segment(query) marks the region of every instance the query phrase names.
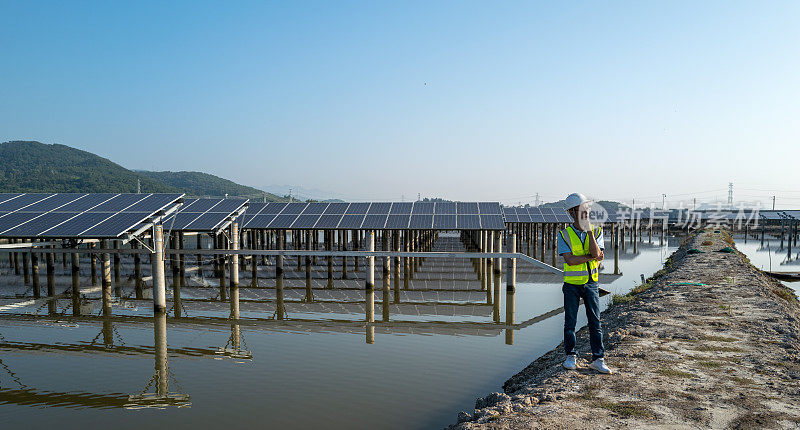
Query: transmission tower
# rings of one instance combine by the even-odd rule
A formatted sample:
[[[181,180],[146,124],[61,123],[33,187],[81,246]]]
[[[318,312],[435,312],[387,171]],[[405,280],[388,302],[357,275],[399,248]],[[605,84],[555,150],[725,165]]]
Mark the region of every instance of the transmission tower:
[[[729,207],[733,207],[733,183],[731,182],[729,182],[728,195],[728,200],[727,202]]]

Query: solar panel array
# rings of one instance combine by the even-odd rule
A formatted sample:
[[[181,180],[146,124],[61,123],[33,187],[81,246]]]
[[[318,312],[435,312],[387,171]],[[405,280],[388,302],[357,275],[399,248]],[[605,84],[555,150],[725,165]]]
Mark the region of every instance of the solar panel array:
[[[184,194],[173,194],[61,193],[56,194],[36,193],[10,194],[4,192],[0,197],[0,237],[31,238],[116,238],[148,221],[153,215],[174,205]]]
[[[545,208],[535,207],[503,207],[505,222],[510,223],[552,223],[573,222],[568,213],[562,209]]]
[[[244,207],[248,204],[248,200],[244,199],[186,199],[183,205],[178,212],[163,221],[164,228],[175,231],[210,232],[226,227],[228,223],[234,216],[243,212]]]
[[[363,229],[388,230],[397,229],[444,230],[501,230],[505,227],[499,202],[398,202],[352,203],[334,202],[332,203],[250,203],[246,213],[240,220],[240,228],[261,229]]]

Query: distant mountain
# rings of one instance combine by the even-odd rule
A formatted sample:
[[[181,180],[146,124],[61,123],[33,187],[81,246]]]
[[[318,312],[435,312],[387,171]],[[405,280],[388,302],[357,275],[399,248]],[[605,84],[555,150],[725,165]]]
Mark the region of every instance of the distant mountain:
[[[88,152],[57,144],[48,145],[33,141],[12,141],[0,143],[0,192],[136,192],[138,178],[140,180],[142,192],[178,192],[177,188],[135,173],[109,160]]]
[[[265,196],[268,201],[287,201],[289,200],[251,187],[238,184],[226,179],[200,172],[164,172],[132,171],[95,154],[58,144],[45,144],[33,141],[8,141],[0,144],[0,192],[81,192],[92,193],[103,192],[126,193],[137,192],[137,179],[143,193],[158,192],[183,192],[190,196],[228,196],[246,197],[261,201]]]
[[[310,200],[328,202],[335,202],[342,201],[343,196],[341,196],[331,192],[312,188],[307,188],[297,185],[283,185],[271,184],[273,185],[261,186],[262,189],[274,194],[287,197],[291,194],[293,201],[303,201]]]
[[[284,198],[252,187],[238,184],[232,181],[209,174],[200,172],[184,171],[175,172],[167,171],[136,171],[134,172],[183,191],[190,195],[197,196],[210,196],[221,197],[225,195],[245,197],[260,201],[266,196],[267,201],[288,201]]]

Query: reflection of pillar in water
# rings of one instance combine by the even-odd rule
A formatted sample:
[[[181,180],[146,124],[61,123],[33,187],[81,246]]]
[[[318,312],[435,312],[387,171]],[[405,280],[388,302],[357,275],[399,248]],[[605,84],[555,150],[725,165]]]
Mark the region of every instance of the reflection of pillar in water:
[[[276,313],[277,319],[282,320],[284,319],[285,312],[284,305],[284,292],[283,288],[284,274],[284,270],[283,266],[284,262],[284,255],[276,255],[275,271],[276,283]],[[280,230],[276,238],[277,246],[278,250],[283,250],[285,242],[285,231]]]
[[[365,284],[365,304],[366,320],[369,324],[374,321],[374,265],[375,257],[370,255],[367,259],[367,270]],[[368,231],[366,242],[367,250],[371,252],[375,251],[375,231]]]
[[[241,329],[238,323],[231,323],[231,340],[232,348],[238,352],[241,348]],[[238,320],[238,315],[237,318]]]
[[[366,343],[369,344],[374,344],[374,336],[375,332],[374,331],[374,327],[371,323],[367,323],[366,326]]]
[[[101,256],[102,282],[102,310],[104,316],[111,316],[111,276],[110,257],[108,253],[102,253]],[[101,243],[101,248],[106,249],[108,245],[107,241],[103,240]]]
[[[102,328],[102,332],[103,342],[105,347],[113,347],[113,325],[110,317],[106,316],[103,319]]]
[[[72,297],[73,315],[80,316],[80,279],[79,257],[78,253],[70,253],[71,261],[72,287]]]
[[[508,264],[506,294],[506,325],[511,327],[514,323],[515,313],[515,293],[517,260],[514,258],[509,258],[507,264]],[[511,234],[508,246],[508,253],[517,253],[516,244],[517,235]],[[514,330],[510,328],[506,328],[506,344],[512,345],[514,338]]]
[[[166,328],[166,313],[162,312],[157,312],[154,316],[154,340],[155,362],[155,378],[156,394],[159,396],[165,396],[168,392],[168,360],[167,351]]]
[[[502,258],[495,258],[493,266],[494,279],[493,286],[493,316],[495,322],[500,322],[500,316],[499,314],[500,310],[501,278]],[[502,253],[502,243],[503,233],[499,231],[494,232],[495,240],[494,248],[496,253]]]

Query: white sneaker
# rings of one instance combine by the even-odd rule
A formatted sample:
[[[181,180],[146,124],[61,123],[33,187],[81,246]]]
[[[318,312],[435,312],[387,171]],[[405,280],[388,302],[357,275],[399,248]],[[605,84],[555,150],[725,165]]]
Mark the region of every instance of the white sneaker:
[[[574,355],[568,355],[563,363],[563,367],[566,369],[571,370],[575,370],[576,368],[576,356]]]
[[[609,374],[613,373],[611,369],[607,366],[604,360],[604,358],[599,358],[590,363],[589,365],[589,369],[590,368],[597,371],[597,372],[605,374]]]

